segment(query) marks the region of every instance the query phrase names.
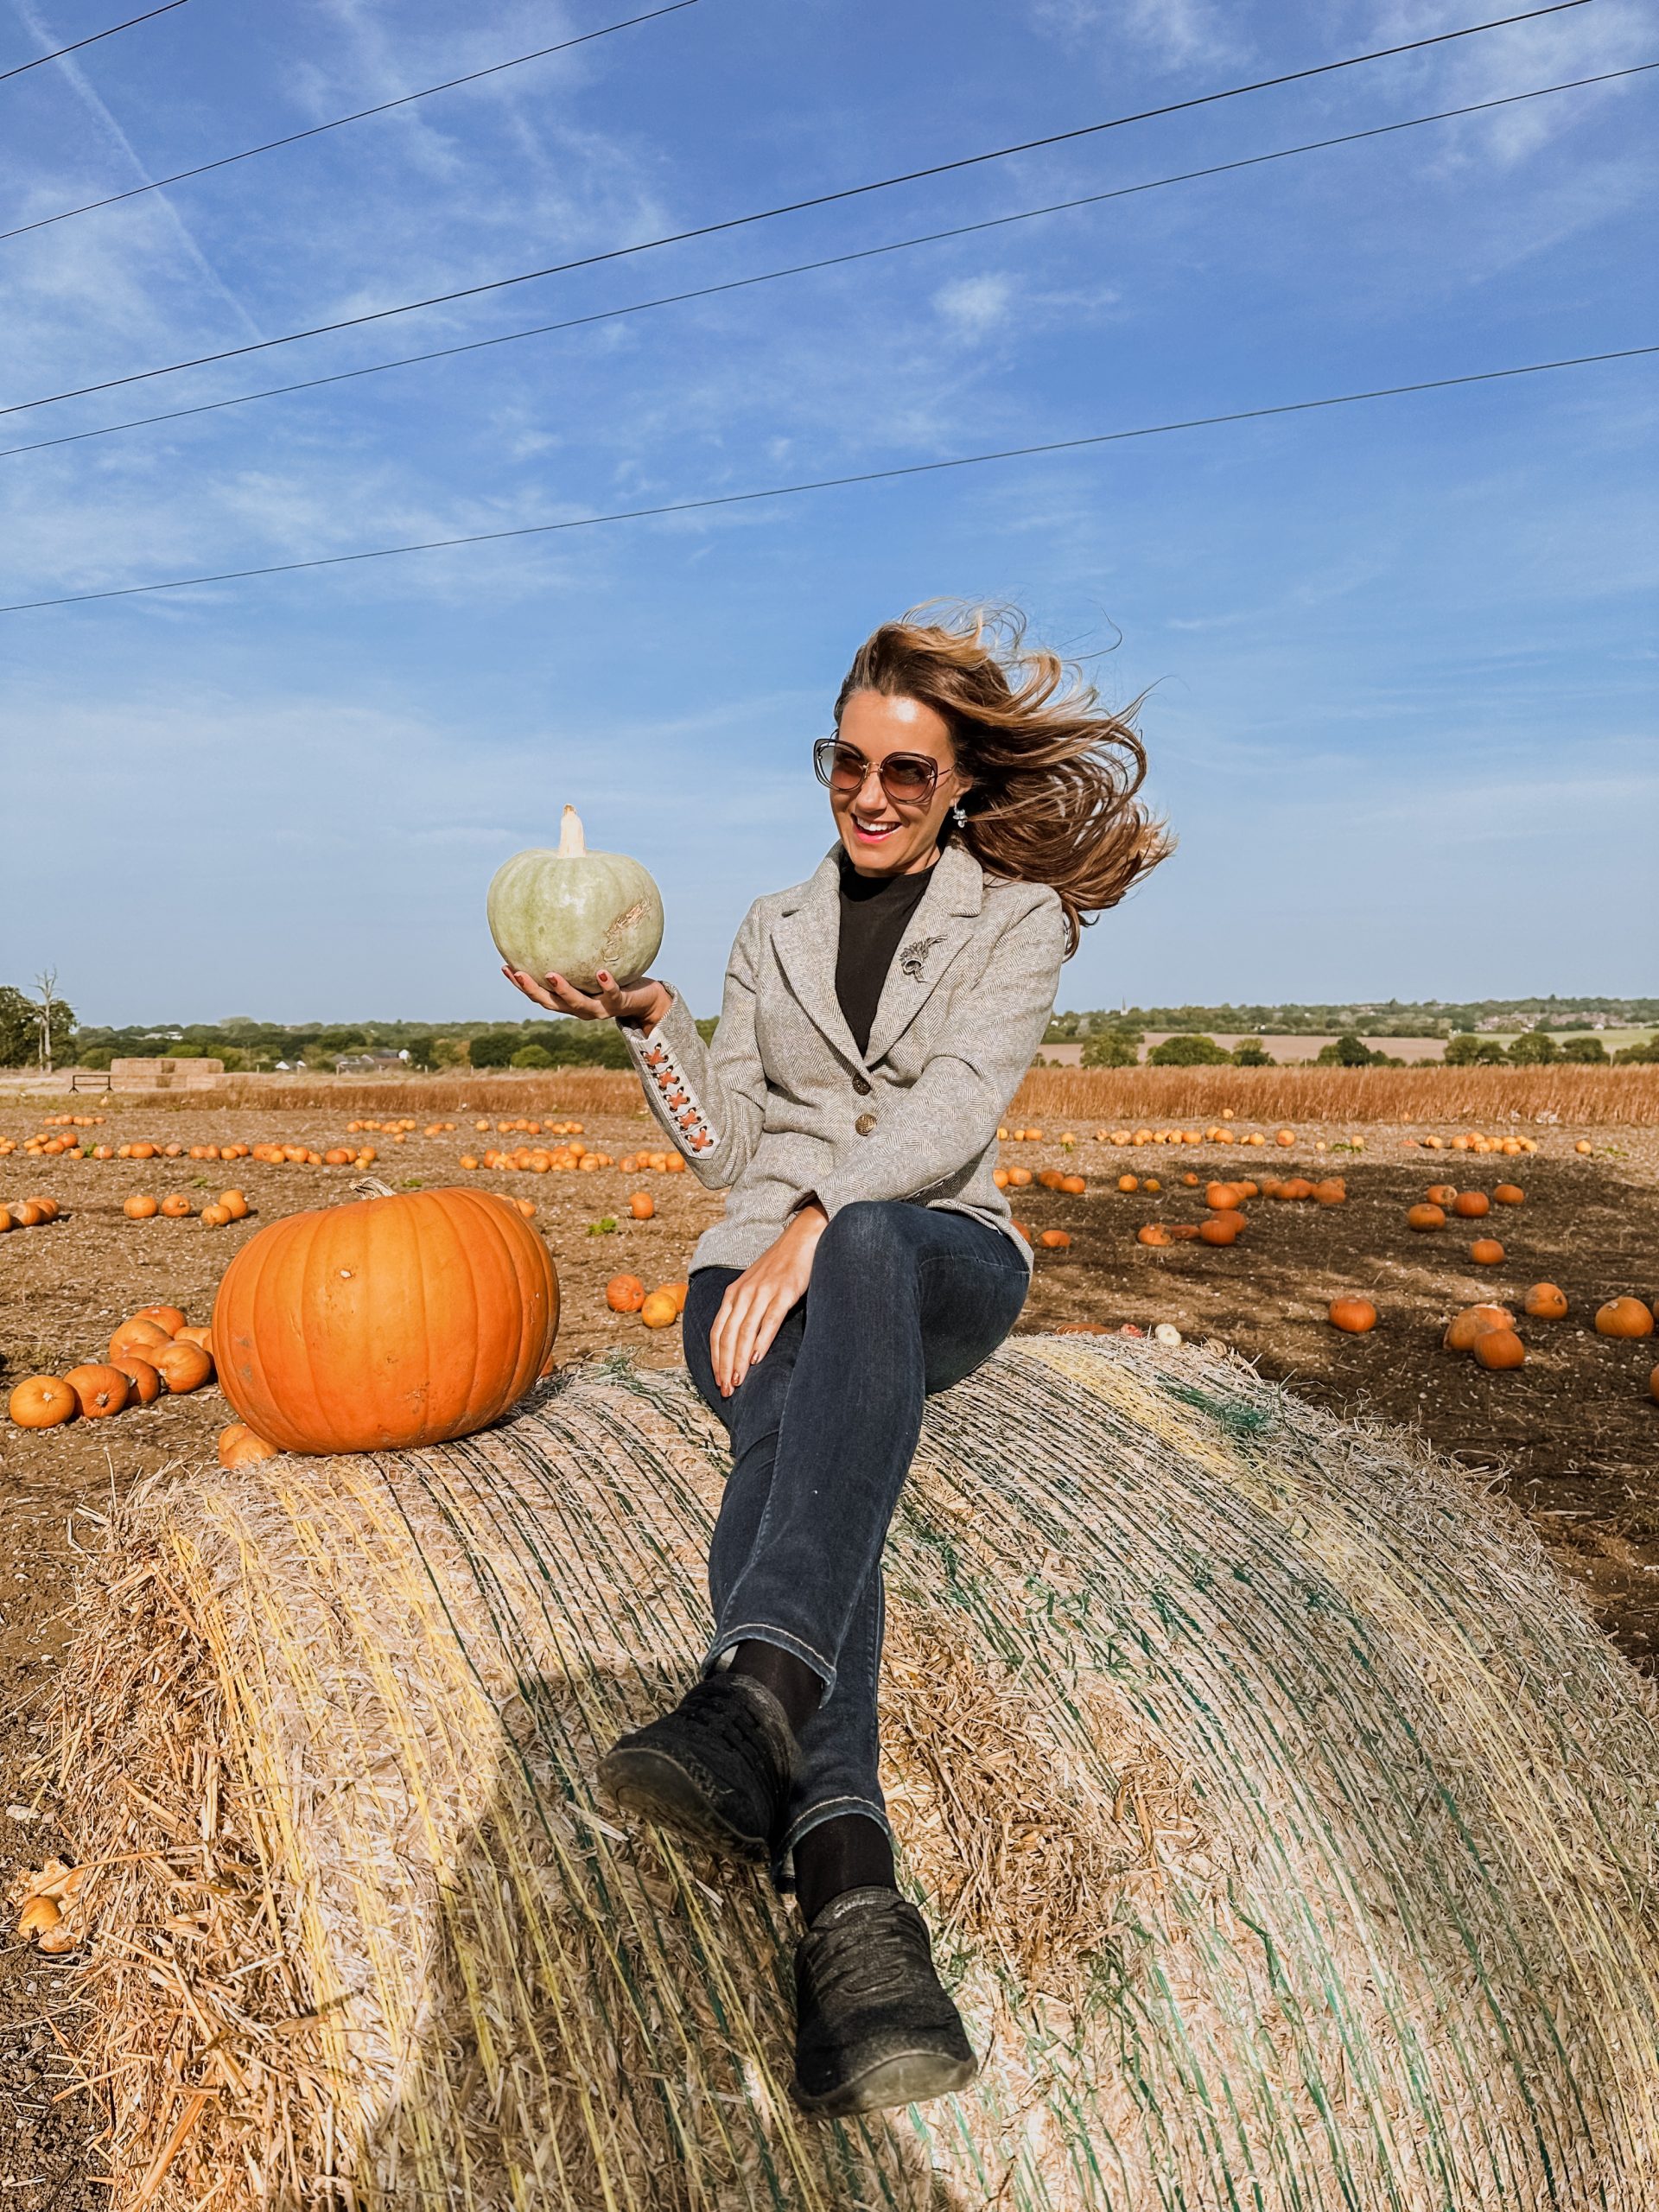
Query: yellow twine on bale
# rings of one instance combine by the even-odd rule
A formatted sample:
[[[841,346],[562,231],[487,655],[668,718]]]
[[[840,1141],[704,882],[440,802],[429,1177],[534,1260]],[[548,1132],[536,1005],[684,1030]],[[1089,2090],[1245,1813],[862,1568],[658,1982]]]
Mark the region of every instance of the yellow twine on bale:
[[[117,2212],[132,2212],[148,2171],[156,2206],[545,2212],[1645,2212],[1659,2196],[1659,1938],[1653,1910],[1659,1742],[1651,1702],[1510,1515],[1401,1437],[1341,1427],[1218,1353],[1085,1338],[1024,1338],[936,1402],[889,1547],[886,1744],[906,1876],[927,1900],[983,2069],[961,2096],[849,2125],[804,2121],[789,2106],[788,1914],[757,1877],[729,1877],[611,1820],[589,1783],[596,1751],[686,1681],[708,1630],[702,1564],[725,1464],[721,1434],[681,1376],[610,1363],[559,1378],[497,1431],[419,1454],[268,1463],[149,1484],[125,1511],[93,1584],[65,1688],[65,1789],[88,1876],[93,2038],[84,2062],[113,2101]]]

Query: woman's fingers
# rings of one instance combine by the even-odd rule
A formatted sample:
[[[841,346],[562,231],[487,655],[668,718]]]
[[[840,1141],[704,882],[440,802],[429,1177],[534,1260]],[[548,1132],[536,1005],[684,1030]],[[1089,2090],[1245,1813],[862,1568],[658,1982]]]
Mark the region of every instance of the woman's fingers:
[[[525,972],[505,965],[502,972],[521,992],[536,1002],[550,1009],[556,1008],[556,1002],[547,991]]]
[[[715,1381],[723,1395],[729,1395],[734,1388],[732,1346],[740,1306],[741,1276],[728,1287],[710,1329],[710,1357]]]

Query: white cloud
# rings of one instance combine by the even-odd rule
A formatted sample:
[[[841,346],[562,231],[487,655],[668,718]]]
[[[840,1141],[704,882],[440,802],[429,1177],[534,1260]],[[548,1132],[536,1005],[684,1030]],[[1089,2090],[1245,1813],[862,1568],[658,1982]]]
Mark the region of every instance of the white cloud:
[[[963,337],[984,338],[1002,327],[1009,319],[1015,289],[1013,280],[1007,276],[988,273],[955,280],[936,289],[931,301],[938,315]]]
[[[1115,54],[1122,47],[1156,69],[1166,72],[1237,60],[1248,47],[1240,38],[1236,9],[1230,15],[1215,0],[1034,0],[1033,16],[1039,28],[1095,57],[1104,69],[1110,67]]]

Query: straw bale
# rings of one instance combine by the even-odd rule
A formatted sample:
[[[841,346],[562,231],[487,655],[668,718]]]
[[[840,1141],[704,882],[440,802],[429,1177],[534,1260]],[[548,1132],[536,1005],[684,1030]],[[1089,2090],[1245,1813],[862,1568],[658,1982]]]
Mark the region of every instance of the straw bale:
[[[1596,1632],[1512,1516],[1402,1437],[1342,1427],[1215,1351],[1025,1337],[932,1405],[890,1548],[887,1747],[906,1878],[927,1900],[983,2069],[963,2095],[854,2124],[807,2122],[789,2105],[788,1913],[758,1876],[732,1876],[610,1819],[590,1783],[597,1749],[683,1683],[708,1630],[701,1565],[725,1464],[719,1431],[681,1376],[603,1362],[557,1376],[495,1432],[421,1453],[199,1471],[139,1492],[81,1597],[83,1626],[66,1680],[64,1779],[78,1823],[95,2037],[83,2061],[112,2104],[116,2207],[495,2212],[1221,2212],[1639,2210],[1659,2200],[1659,1727],[1645,1688]]]

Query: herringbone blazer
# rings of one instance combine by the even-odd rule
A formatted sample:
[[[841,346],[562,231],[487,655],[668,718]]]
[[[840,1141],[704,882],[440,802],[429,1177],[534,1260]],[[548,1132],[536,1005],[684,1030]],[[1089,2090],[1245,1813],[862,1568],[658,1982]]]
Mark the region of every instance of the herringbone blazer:
[[[691,1264],[745,1268],[760,1256],[804,1199],[815,1195],[830,1217],[855,1200],[904,1200],[966,1212],[1006,1232],[1030,1260],[994,1176],[997,1127],[1046,1031],[1065,954],[1063,910],[1052,887],[988,877],[969,851],[952,842],[944,848],[889,969],[864,1053],[858,1051],[838,1004],[835,980],[839,934],[839,845],[804,884],[757,899],[741,926],[729,962],[718,1027],[706,1046],[678,993],[656,1027],[620,1024],[657,1116],[702,1182],[730,1192],[724,1218],[700,1239]]]

